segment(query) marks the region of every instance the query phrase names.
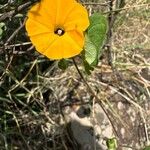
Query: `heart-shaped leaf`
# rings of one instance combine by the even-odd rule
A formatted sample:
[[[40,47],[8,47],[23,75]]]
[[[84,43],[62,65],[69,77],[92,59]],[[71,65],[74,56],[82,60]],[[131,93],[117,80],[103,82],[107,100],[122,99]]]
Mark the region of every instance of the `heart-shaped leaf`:
[[[85,49],[84,56],[84,61],[86,61],[89,65],[90,66],[92,67],[97,65],[99,58],[102,52],[102,47],[105,40],[107,29],[107,19],[102,15],[98,13],[94,13],[90,18],[90,25],[87,30],[87,32],[85,36],[85,40],[84,51]]]
[[[100,50],[102,46],[106,36],[107,26],[107,21],[106,17],[105,17],[102,15],[98,13],[94,13],[90,18],[90,25],[87,32],[88,34],[88,36],[93,44],[95,45],[98,51],[98,52],[100,56]]]

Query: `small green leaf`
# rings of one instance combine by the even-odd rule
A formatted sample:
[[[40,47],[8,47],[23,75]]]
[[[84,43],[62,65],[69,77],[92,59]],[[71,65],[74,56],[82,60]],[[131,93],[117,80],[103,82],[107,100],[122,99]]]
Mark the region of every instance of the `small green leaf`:
[[[0,40],[2,38],[3,32],[6,28],[5,25],[5,23],[1,22],[0,23]]]
[[[63,70],[67,69],[68,67],[68,61],[65,59],[61,59],[58,63],[58,67]]]
[[[92,73],[90,72],[94,70],[94,68],[93,67],[89,65],[85,60],[84,63],[85,72],[89,75]]]
[[[19,13],[15,15],[15,17],[20,18],[24,17],[23,16],[23,14]]]
[[[0,22],[0,28],[4,27],[5,25],[5,23],[4,22]]]
[[[2,36],[3,32],[3,31],[0,27],[0,38]]]
[[[109,150],[116,150],[117,148],[117,142],[116,138],[110,138],[112,139],[108,139],[106,142],[108,149]]]

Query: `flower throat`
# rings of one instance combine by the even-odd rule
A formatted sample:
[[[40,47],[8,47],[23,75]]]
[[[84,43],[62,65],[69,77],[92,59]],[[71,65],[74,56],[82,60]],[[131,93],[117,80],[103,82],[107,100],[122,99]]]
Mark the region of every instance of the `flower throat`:
[[[53,32],[56,34],[60,36],[62,36],[65,32],[62,28],[58,28]]]

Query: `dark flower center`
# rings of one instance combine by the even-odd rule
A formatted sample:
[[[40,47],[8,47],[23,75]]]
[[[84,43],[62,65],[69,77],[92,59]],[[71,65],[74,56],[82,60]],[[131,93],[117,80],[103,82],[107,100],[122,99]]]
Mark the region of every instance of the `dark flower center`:
[[[64,29],[60,28],[57,28],[54,32],[56,34],[60,36],[61,36],[65,33]]]

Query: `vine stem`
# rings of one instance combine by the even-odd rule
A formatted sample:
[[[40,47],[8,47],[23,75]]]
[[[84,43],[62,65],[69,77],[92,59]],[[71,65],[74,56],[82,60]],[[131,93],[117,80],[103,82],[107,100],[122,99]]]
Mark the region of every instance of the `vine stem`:
[[[119,137],[115,128],[112,122],[112,121],[109,116],[101,101],[101,99],[96,95],[94,91],[88,83],[84,76],[81,72],[80,69],[79,69],[77,64],[74,58],[72,58],[74,65],[79,75],[83,81],[84,83],[87,87],[89,91],[95,99],[96,101],[100,106],[106,115],[112,126],[115,134],[116,134],[117,137]]]

